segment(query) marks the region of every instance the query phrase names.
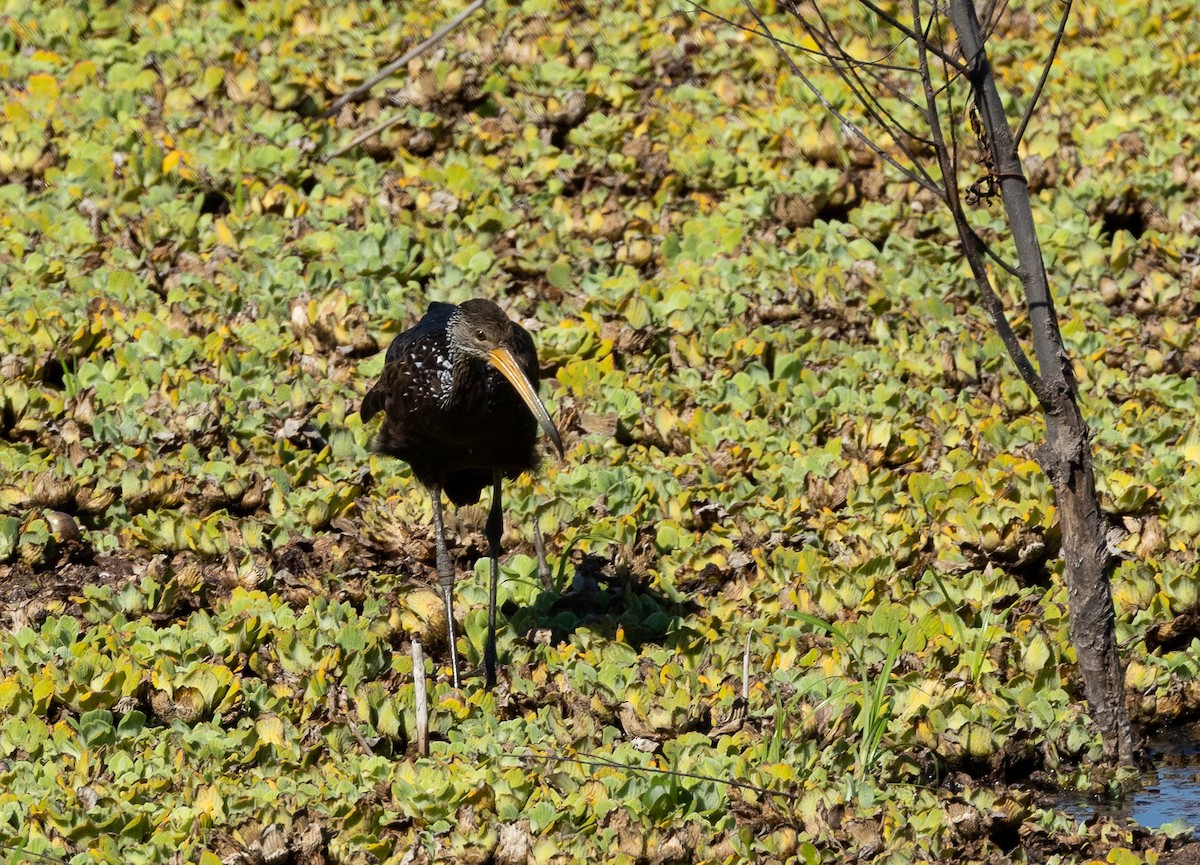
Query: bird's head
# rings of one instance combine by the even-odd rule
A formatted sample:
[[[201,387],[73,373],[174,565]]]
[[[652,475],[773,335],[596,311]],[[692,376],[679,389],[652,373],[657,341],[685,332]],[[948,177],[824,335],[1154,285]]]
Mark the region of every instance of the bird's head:
[[[474,299],[460,304],[449,320],[449,339],[454,350],[488,362],[490,352],[502,347],[512,348],[515,338],[514,324],[497,305],[488,300]]]
[[[449,339],[454,351],[482,360],[497,369],[511,384],[557,449],[560,457],[565,454],[559,433],[537,391],[536,385],[526,374],[516,356],[518,331],[516,326],[495,303],[480,298],[461,303],[449,321]]]

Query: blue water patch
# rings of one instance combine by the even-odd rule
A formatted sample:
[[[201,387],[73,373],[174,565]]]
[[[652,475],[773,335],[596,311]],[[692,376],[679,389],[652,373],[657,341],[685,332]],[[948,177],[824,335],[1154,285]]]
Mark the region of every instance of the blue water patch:
[[[1167,731],[1148,740],[1146,749],[1154,767],[1143,773],[1141,789],[1131,793],[1119,801],[1081,796],[1065,797],[1057,803],[1060,809],[1080,820],[1085,820],[1097,815],[1119,822],[1124,818],[1154,832],[1167,827],[1180,831],[1185,825],[1200,831],[1200,724],[1193,724]]]

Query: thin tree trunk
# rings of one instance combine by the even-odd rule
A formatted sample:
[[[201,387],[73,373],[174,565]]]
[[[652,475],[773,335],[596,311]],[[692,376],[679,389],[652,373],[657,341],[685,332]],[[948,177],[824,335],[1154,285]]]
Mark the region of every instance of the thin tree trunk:
[[[1106,758],[1123,763],[1133,762],[1133,740],[1124,698],[1124,675],[1116,644],[1115,617],[1109,580],[1113,560],[1106,541],[1106,524],[1096,495],[1089,432],[1075,399],[1075,383],[1059,329],[1031,210],[1027,183],[980,35],[979,23],[972,0],[950,0],[949,11],[968,70],[977,108],[989,138],[994,167],[1016,249],[1033,336],[1038,371],[1036,392],[1047,422],[1047,442],[1036,450],[1036,457],[1055,489],[1060,518],[1070,617],[1070,632],[1093,718],[1101,733]],[[987,279],[976,238],[970,233],[957,201],[951,204],[976,279]]]

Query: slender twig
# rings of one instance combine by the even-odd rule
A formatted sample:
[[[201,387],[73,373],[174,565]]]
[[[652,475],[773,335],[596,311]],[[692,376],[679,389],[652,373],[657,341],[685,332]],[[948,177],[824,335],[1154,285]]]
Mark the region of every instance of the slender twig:
[[[373,750],[359,729],[359,718],[353,706],[348,699],[344,690],[339,690],[334,695],[334,699],[342,704],[347,726],[363,751],[369,756],[375,756]]]
[[[342,155],[382,132],[402,122],[406,119],[404,114],[397,114],[360,134],[346,144],[321,159],[323,163]]]
[[[828,100],[783,47],[749,0],[744,0],[746,6],[764,32],[765,37],[770,40],[779,55],[815,98],[842,126],[908,180],[929,191],[940,198],[944,195],[938,185],[901,164]]]
[[[1039,377],[1012,328],[1003,305],[991,284],[990,279],[979,258],[980,241],[970,226],[963,211],[957,185],[956,167],[950,162],[950,154],[943,135],[926,52],[926,41],[923,35],[916,42],[930,125],[930,133],[935,142],[935,151],[943,177],[945,197],[960,234],[964,239],[964,248],[984,305],[993,321],[1004,345],[1014,362],[1023,380],[1040,399],[1047,387]],[[919,0],[911,0],[911,11],[916,32],[921,32]]]
[[[953,91],[951,87],[952,80],[957,80],[957,75],[952,77],[949,67],[943,61],[942,68],[944,83],[935,97],[945,93],[948,106],[948,117],[952,119],[948,125],[950,136],[950,162],[956,174],[960,165],[959,156],[959,146],[957,130],[957,123],[953,121],[957,114],[954,104]],[[942,29],[942,19],[936,6],[933,11],[932,21],[936,21],[939,41],[945,45],[945,36]]]
[[[1073,0],[1064,0],[1064,9],[1053,41],[1036,88],[1026,108],[1019,125],[1014,135],[1014,147],[1019,147],[1027,126],[1032,117],[1050,73],[1053,62],[1065,32],[1072,6]]]
[[[1043,405],[1048,404],[1050,388],[1034,367],[1010,324],[1003,303],[995,291],[986,273],[982,268],[977,269],[969,253],[968,260],[972,267],[982,303],[992,319],[1007,351],[1014,362],[1022,379]],[[986,250],[986,246],[981,244],[977,235],[972,231],[968,231],[966,235],[976,247],[976,255],[979,250]],[[1019,271],[1014,271],[1014,275],[1023,276]]]
[[[835,36],[827,19],[818,4],[816,11],[823,28],[819,31],[796,9],[793,13],[816,44],[824,46],[821,50],[834,70],[863,107],[868,118],[880,126],[899,143],[900,137],[896,132],[902,133],[904,137],[921,144],[932,145],[930,140],[921,136],[907,127],[892,114],[879,98],[875,96],[858,75],[858,65]],[[900,94],[899,90],[873,74],[869,66],[864,65],[865,69],[879,85],[890,91],[893,96],[905,102],[923,115],[925,111],[917,103]],[[905,148],[906,153],[923,175],[932,180],[911,153]],[[836,58],[831,52],[837,51]]]
[[[996,252],[972,228],[968,226],[972,237],[984,253],[989,258],[998,266],[1015,278],[1021,279],[1022,275],[1021,271],[1016,267],[1003,258]]]
[[[942,131],[936,95],[934,94],[932,77],[929,70],[927,50],[928,43],[927,34],[921,24],[919,0],[911,0],[912,16],[914,31],[920,35],[915,38],[921,79],[926,103],[925,112],[930,128],[930,136],[942,176],[941,198],[953,209],[957,208],[958,198],[956,167],[950,160],[949,153]]]
[[[986,11],[988,13],[980,19],[984,22],[983,31],[985,41],[991,38],[999,24],[1001,19],[1007,10],[1009,5],[1009,0],[991,0]]]
[[[535,759],[550,763],[559,762],[566,762],[592,768],[599,767],[620,769],[625,771],[642,772],[712,782],[736,788],[749,790],[765,795],[780,796],[794,801],[801,798],[798,794],[767,788],[736,780],[649,766],[632,766],[588,752],[577,752],[583,755],[574,757],[554,754],[542,754],[530,752],[523,754],[505,755]]]
[[[870,0],[857,0],[860,4],[881,17],[885,22],[909,38],[914,40],[918,39],[918,33],[910,30],[894,16],[887,12]],[[967,74],[968,67],[945,51],[939,46],[928,44],[927,51],[951,66],[962,74]]]
[[[722,15],[704,6],[697,0],[685,0],[700,13],[715,20],[730,26],[748,35],[771,39],[770,34]],[[874,67],[884,70],[916,75],[917,68],[885,63],[880,58],[867,60],[853,60],[854,65]],[[818,60],[825,60],[824,50],[817,48],[810,48],[775,36],[773,40],[780,45],[808,55]],[[898,50],[894,47],[883,56],[889,56]],[[791,10],[795,16],[795,10]]]
[[[19,862],[22,857],[29,857],[58,865],[62,865],[65,860],[51,856],[26,850],[18,847],[0,844],[0,850],[11,852],[17,854],[17,859],[9,861]]]
[[[544,539],[540,527],[540,520],[535,516],[533,528],[539,578],[545,591],[550,592],[554,590],[553,578],[547,560]]]
[[[413,664],[417,746],[418,754],[425,756],[429,754],[428,721],[429,714],[423,653],[420,641],[413,639],[411,649]]]
[[[999,0],[986,0],[986,2],[979,11],[979,19],[984,22],[985,32],[990,28],[996,26],[1000,17],[997,13],[997,9],[999,5]],[[1003,12],[1002,6],[999,12]]]
[[[746,634],[743,658],[743,666],[742,697],[748,704],[749,698],[750,660],[750,653],[751,639],[753,632],[751,631]]]
[[[697,0],[687,0],[697,11],[751,34],[768,38],[781,45],[812,54],[822,54],[820,50],[809,49],[772,36],[768,33],[755,30],[718,14],[704,6]],[[913,38],[913,34],[899,21],[876,5],[868,0],[858,0],[859,3],[885,20],[888,24],[908,38]],[[962,73],[966,73],[966,68],[939,47],[931,45],[929,50],[945,62],[953,66]],[[884,67],[910,73],[917,72],[911,67],[883,65]],[[788,9],[796,16],[797,11],[794,6]],[[878,61],[858,61],[874,65]]]
[[[393,74],[396,70],[434,46],[484,4],[485,0],[474,0],[471,4],[427,38],[400,57],[385,66],[374,77],[336,99],[323,114],[323,118],[331,117],[346,104],[368,91],[378,83]]]

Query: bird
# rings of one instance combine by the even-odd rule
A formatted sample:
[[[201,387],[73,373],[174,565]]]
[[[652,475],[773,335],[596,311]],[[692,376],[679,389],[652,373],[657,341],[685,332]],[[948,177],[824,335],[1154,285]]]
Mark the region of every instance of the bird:
[[[496,615],[499,560],[503,524],[501,483],[539,465],[538,430],[540,426],[562,459],[565,455],[559,431],[538,394],[539,366],[532,336],[489,299],[470,299],[458,305],[432,301],[422,319],[394,339],[386,352],[383,372],[362,400],[359,414],[364,424],[382,412],[383,418],[374,449],[408,462],[414,477],[430,491],[435,536],[437,572],[446,616],[453,686],[460,687],[453,604],[455,573],[447,548],[443,518],[442,493],[457,507],[478,502],[485,487],[492,486],[491,505],[486,525],[490,564],[488,626],[484,655],[485,689],[496,684]]]

